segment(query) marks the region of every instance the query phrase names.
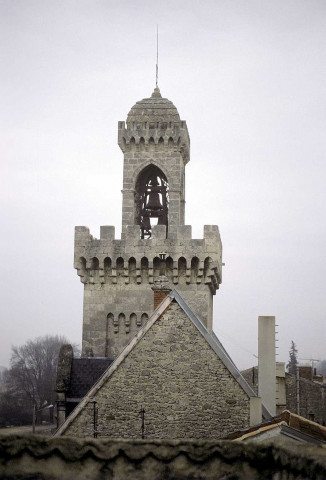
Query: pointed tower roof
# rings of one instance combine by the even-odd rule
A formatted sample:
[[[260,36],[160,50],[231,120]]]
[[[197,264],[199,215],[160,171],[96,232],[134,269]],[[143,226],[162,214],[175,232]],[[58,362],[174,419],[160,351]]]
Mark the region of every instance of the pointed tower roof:
[[[163,122],[180,121],[180,117],[178,111],[174,105],[171,101],[167,99],[162,97],[159,88],[155,88],[151,96],[151,97],[143,99],[137,102],[131,109],[128,115],[127,119],[127,123],[132,122]]]

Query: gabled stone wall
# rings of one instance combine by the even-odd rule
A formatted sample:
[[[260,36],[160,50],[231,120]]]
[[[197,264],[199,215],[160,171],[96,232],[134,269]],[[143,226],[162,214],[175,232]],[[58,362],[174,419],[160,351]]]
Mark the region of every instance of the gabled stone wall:
[[[250,399],[224,365],[192,322],[175,301],[169,308],[154,324],[133,348],[92,399],[70,423],[68,418],[67,428],[62,434],[81,437],[94,435],[94,400],[98,409],[97,424],[98,435],[119,438],[142,438],[142,417],[141,410],[144,409],[145,438],[198,438],[215,439],[220,438],[235,430],[249,426],[250,406]]]

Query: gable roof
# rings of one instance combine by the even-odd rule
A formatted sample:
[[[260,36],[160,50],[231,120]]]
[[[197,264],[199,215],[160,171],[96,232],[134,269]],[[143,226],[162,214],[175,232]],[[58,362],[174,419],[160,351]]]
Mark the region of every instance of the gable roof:
[[[172,290],[152,314],[149,319],[136,334],[124,349],[106,370],[85,396],[83,399],[59,428],[53,436],[57,436],[61,435],[78,415],[81,410],[91,401],[107,380],[116,370],[133,349],[140,341],[157,320],[164,314],[173,301],[176,301],[180,307],[205,339],[230,373],[249,397],[258,397],[243,377],[218,339],[215,334],[211,335],[193,311],[176,290]],[[263,405],[263,414],[265,418],[271,418],[271,415]]]
[[[70,384],[69,389],[66,394],[68,398],[81,399],[85,396],[90,389],[106,370],[110,364],[115,360],[107,357],[82,357],[80,358],[73,358],[71,368]]]

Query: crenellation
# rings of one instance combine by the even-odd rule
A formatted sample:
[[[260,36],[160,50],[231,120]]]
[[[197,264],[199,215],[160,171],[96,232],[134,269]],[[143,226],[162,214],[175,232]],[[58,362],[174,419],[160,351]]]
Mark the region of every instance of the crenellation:
[[[192,238],[192,226],[190,225],[181,225],[183,226],[178,226],[177,233],[177,238],[180,239],[191,240]]]

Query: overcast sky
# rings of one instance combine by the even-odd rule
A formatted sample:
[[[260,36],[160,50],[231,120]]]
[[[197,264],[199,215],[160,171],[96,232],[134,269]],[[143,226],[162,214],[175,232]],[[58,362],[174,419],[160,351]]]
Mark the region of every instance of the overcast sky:
[[[122,153],[117,144],[117,126],[135,102],[150,95],[155,85],[156,27],[159,23],[159,84],[162,95],[173,102],[188,125],[191,141],[191,159],[186,168],[186,223],[193,225],[193,238],[202,238],[204,224],[218,224],[222,238],[224,262],[223,282],[214,300],[214,325],[215,331],[239,367],[244,368],[256,364],[258,315],[275,315],[278,325],[279,361],[287,361],[291,339],[297,343],[300,358],[326,358],[326,254],[326,159],[325,121],[326,115],[326,0],[172,0],[157,1],[139,0],[0,0],[1,202],[1,330],[0,365],[9,365],[11,346],[45,334],[65,334],[72,342],[81,343],[83,287],[73,268],[74,225],[88,225],[93,235],[99,236],[99,225],[115,225],[119,235],[121,223]]]

